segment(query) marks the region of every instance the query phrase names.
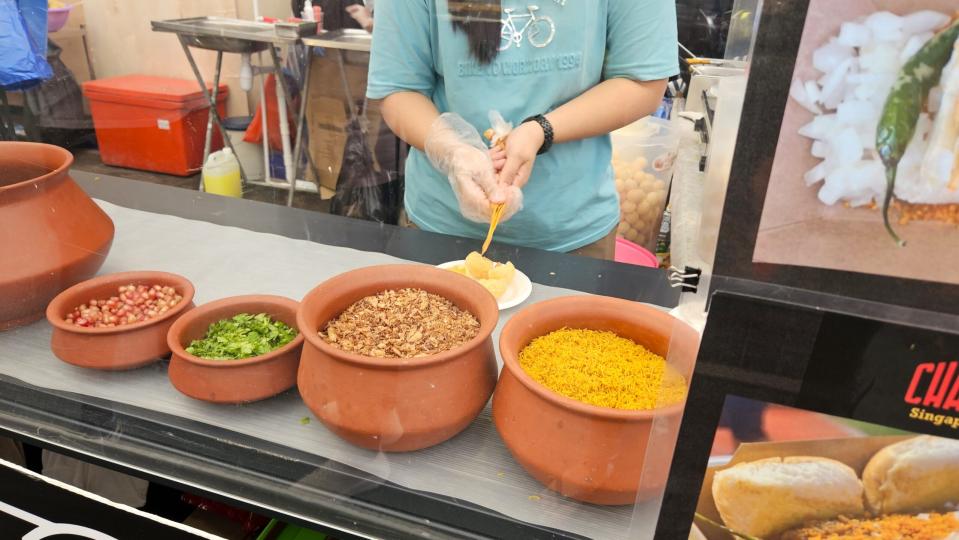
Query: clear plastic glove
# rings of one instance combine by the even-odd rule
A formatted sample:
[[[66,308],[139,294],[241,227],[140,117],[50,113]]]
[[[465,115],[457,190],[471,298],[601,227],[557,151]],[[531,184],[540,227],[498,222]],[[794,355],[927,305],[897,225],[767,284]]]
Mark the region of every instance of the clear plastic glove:
[[[435,168],[447,176],[451,184],[462,214],[468,220],[480,223],[489,223],[491,218],[491,208],[493,204],[506,203],[501,221],[506,221],[522,209],[522,193],[518,187],[498,184],[491,157],[477,130],[456,113],[445,113],[435,120],[425,142],[426,154]]]
[[[513,128],[512,123],[507,122],[499,111],[491,110],[488,114],[491,128],[485,131],[484,136],[489,140],[491,149],[505,150],[506,145],[506,141]]]

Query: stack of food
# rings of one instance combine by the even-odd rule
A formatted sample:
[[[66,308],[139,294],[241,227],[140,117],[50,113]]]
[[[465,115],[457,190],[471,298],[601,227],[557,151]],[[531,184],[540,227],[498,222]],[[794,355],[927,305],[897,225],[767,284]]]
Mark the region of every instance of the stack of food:
[[[512,282],[517,271],[511,262],[504,263],[496,263],[476,252],[472,252],[466,258],[463,264],[452,266],[449,270],[471,278],[478,282],[498,299],[504,296]]]
[[[884,540],[959,540],[959,450],[959,441],[928,436],[919,436],[887,446],[873,456],[863,470],[861,479],[854,470],[842,462],[820,457],[800,457],[772,458],[738,464],[717,472],[713,478],[712,492],[717,509],[725,525],[733,534],[746,538],[797,540],[879,539]]]
[[[640,156],[632,160],[625,159],[615,152],[612,162],[616,184],[620,199],[621,211],[621,220],[618,230],[620,236],[648,249],[655,247],[655,242],[659,234],[667,198],[668,185],[666,181],[655,177],[656,170],[666,170],[672,167],[672,156],[667,156],[664,163],[648,163],[646,157]]]

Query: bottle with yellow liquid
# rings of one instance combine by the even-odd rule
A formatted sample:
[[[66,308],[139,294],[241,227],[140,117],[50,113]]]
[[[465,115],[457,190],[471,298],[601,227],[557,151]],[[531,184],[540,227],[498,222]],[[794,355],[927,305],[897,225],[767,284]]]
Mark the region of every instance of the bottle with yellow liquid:
[[[213,153],[209,156],[202,170],[203,185],[206,192],[219,195],[237,198],[242,197],[242,187],[239,163],[229,147]]]

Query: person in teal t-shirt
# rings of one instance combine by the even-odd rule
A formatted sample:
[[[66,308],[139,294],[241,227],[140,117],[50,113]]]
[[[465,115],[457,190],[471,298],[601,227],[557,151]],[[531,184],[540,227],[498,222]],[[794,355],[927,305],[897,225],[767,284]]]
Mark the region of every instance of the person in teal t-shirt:
[[[406,215],[412,224],[425,230],[475,238],[485,237],[491,203],[507,203],[504,221],[496,231],[497,242],[612,258],[619,213],[618,198],[612,174],[610,132],[654,112],[661,103],[667,79],[678,72],[677,33],[674,0],[536,0],[535,4],[516,0],[380,0],[377,7],[367,94],[370,99],[383,99],[382,115],[394,132],[413,147],[406,165]],[[515,126],[507,138],[505,150],[488,150],[478,135],[489,128],[493,109]]]

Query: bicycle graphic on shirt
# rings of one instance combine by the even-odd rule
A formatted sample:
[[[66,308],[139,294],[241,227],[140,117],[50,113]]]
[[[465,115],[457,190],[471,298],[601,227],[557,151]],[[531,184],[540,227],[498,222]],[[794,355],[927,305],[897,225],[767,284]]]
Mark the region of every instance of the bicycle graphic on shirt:
[[[518,47],[522,47],[524,35],[532,47],[543,48],[550,44],[554,38],[556,29],[553,20],[547,16],[536,16],[539,6],[529,5],[527,14],[515,14],[513,8],[504,8],[506,18],[502,19],[501,42],[498,51],[505,51],[514,45]]]

